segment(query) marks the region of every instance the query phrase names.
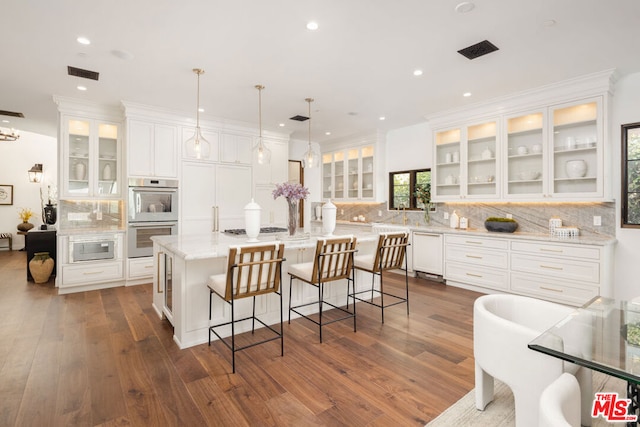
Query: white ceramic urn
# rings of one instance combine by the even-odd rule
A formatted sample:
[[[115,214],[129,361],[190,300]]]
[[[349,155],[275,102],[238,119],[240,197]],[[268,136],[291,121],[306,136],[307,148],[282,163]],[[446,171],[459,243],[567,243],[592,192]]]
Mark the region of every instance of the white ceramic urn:
[[[326,236],[332,236],[336,226],[336,222],[337,210],[336,206],[329,200],[322,206],[322,214],[323,234]]]
[[[258,242],[257,238],[260,232],[261,211],[261,207],[251,199],[251,202],[247,204],[244,208],[245,216],[245,228],[246,234],[248,238],[248,242]]]
[[[576,178],[585,177],[587,170],[587,165],[584,160],[578,159],[580,160],[571,160],[567,161],[565,167],[568,178]]]

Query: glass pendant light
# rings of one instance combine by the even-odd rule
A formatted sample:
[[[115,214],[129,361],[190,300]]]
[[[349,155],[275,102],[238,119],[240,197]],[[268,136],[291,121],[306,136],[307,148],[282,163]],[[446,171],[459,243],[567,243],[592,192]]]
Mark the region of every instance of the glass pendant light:
[[[197,98],[196,121],[196,127],[194,136],[189,139],[185,142],[186,146],[186,153],[187,157],[199,159],[207,159],[210,155],[210,143],[202,136],[199,124],[199,115],[200,109],[199,105],[200,87],[199,80],[200,82],[200,75],[204,73],[203,69],[196,68],[192,71],[197,74]]]
[[[308,118],[309,116],[308,124],[309,128],[308,137],[309,139],[307,151],[303,155],[302,163],[304,168],[318,168],[320,165],[320,153],[313,149],[311,141],[311,103],[315,100],[312,98],[306,98],[305,100],[308,104]]]
[[[269,164],[271,159],[271,150],[268,149],[264,143],[262,135],[262,125],[261,102],[261,92],[265,87],[262,85],[256,85],[255,88],[258,89],[259,97],[259,138],[256,145],[253,148],[253,155],[256,159],[258,164]]]

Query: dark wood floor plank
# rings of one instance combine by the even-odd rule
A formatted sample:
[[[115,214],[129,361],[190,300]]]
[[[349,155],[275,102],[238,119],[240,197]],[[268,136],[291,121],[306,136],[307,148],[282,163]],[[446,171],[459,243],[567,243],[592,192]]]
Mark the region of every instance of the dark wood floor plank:
[[[237,353],[237,373],[232,375],[230,351],[219,343],[180,350],[173,340],[171,323],[158,317],[151,304],[153,287],[149,284],[59,296],[52,282],[38,286],[25,280],[26,258],[23,252],[0,252],[0,362],[0,425],[131,426],[364,426],[422,426],[473,388],[474,377],[472,305],[479,294],[423,279],[410,278],[410,316],[402,305],[385,310],[385,323],[381,324],[379,308],[358,304],[358,331],[354,333],[350,322],[338,322],[323,329],[324,344],[318,343],[318,327],[302,318],[285,325],[285,355],[281,358],[277,341]],[[404,276],[385,274],[385,288],[403,292]]]

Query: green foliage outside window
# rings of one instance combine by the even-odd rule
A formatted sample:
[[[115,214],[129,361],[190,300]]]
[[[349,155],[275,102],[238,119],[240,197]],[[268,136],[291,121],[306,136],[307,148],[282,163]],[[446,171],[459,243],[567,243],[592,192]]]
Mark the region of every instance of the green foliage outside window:
[[[622,188],[622,227],[640,227],[640,123],[634,123],[636,124],[622,125],[622,151],[623,155]]]
[[[413,171],[390,172],[390,209],[421,209],[425,206],[416,193],[417,190],[422,189],[428,186],[430,195],[430,188],[431,174],[430,170],[411,170]]]

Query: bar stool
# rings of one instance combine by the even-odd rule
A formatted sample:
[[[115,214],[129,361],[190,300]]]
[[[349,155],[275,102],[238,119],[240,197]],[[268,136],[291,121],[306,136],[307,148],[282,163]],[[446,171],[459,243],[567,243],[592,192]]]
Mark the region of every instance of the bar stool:
[[[283,305],[281,287],[281,266],[283,261],[284,245],[278,242],[247,246],[235,246],[229,248],[227,273],[210,276],[207,285],[210,291],[209,318],[209,324],[211,323],[212,301],[214,294],[230,305],[231,309],[231,321],[209,326],[209,347],[211,344],[211,333],[215,334],[232,352],[232,369],[235,374],[235,352],[278,339],[281,341],[281,356],[284,356],[283,327]],[[280,304],[280,330],[278,331],[255,316],[255,308],[256,296],[274,293],[279,296]],[[254,334],[256,321],[272,332],[267,338],[241,346],[236,346],[236,337],[235,324],[251,319],[251,334]],[[236,300],[252,297],[252,311],[251,316],[236,319],[234,304]],[[222,328],[231,325],[231,344],[216,329]]]
[[[354,260],[354,268],[363,271],[369,272],[372,276],[371,289],[362,291],[354,292],[355,299],[381,308],[382,316],[382,323],[384,323],[384,309],[391,306],[406,303],[407,311],[407,315],[409,315],[409,296],[406,251],[408,244],[408,233],[401,233],[394,232],[390,233],[380,233],[377,248],[375,254],[356,256]],[[383,272],[388,270],[401,269],[403,265],[404,260],[405,280],[405,296],[400,296],[385,292],[383,284]],[[380,281],[379,290],[375,288],[375,277],[379,275]],[[385,304],[385,296],[391,298],[392,301]],[[371,294],[365,298],[358,296],[362,294]],[[377,295],[381,300],[378,302],[374,300]]]
[[[313,262],[294,264],[289,266],[288,271],[290,278],[289,301],[289,324],[291,320],[291,311],[309,320],[319,326],[319,339],[322,344],[322,326],[344,320],[353,319],[354,333],[356,329],[356,319],[355,300],[353,300],[353,311],[348,310],[348,299],[354,295],[350,293],[350,286],[353,285],[355,291],[355,285],[353,273],[353,261],[356,250],[356,239],[353,235],[323,239],[318,239]],[[291,293],[292,285],[294,278],[317,288],[318,296],[316,301],[305,303],[295,306],[291,306]],[[347,308],[340,307],[324,299],[325,284],[342,279],[347,279]],[[323,319],[323,310],[325,304],[341,312],[341,316],[329,320]],[[316,304],[319,308],[317,320],[309,314],[305,314],[297,309]]]

